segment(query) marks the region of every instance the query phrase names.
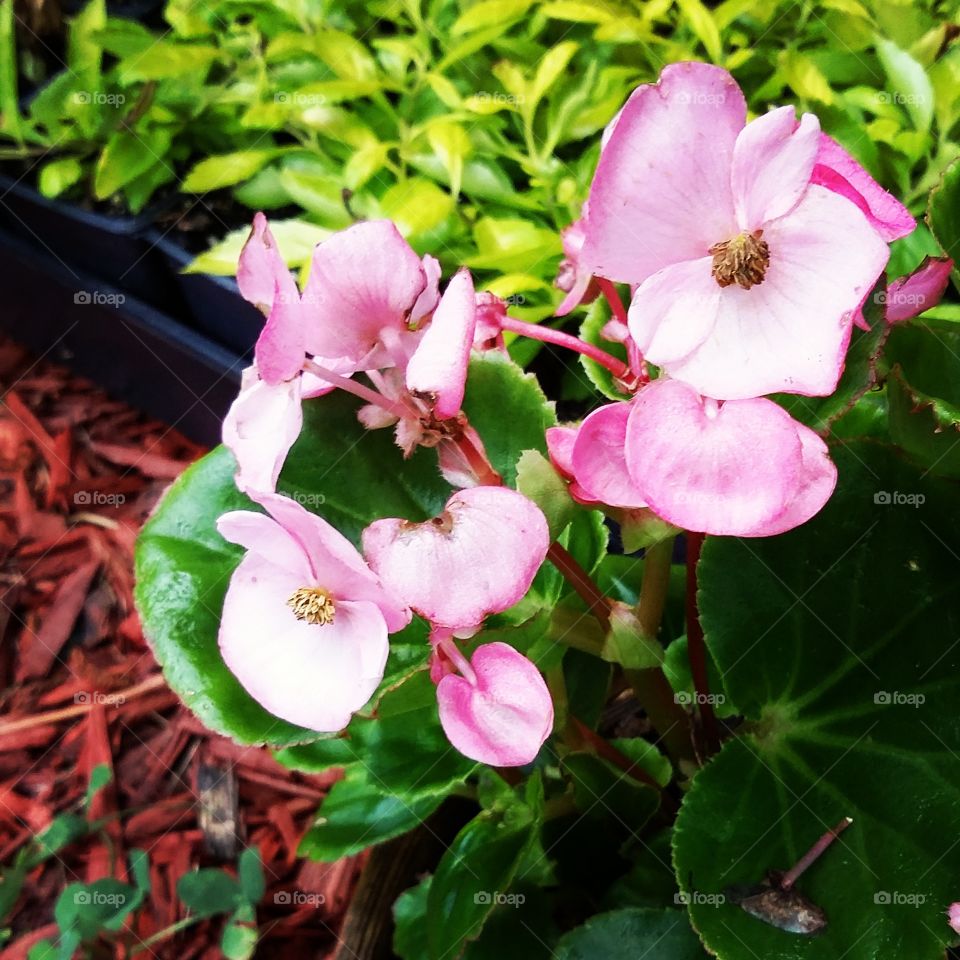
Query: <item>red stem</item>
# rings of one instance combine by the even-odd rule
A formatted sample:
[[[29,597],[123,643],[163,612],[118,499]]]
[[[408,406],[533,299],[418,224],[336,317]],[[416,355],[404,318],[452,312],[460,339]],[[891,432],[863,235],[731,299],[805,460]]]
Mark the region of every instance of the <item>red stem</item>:
[[[628,316],[627,311],[621,300],[613,282],[608,279],[600,277],[594,277],[595,281],[610,306],[615,318],[624,324],[628,324]]]
[[[719,728],[710,697],[705,643],[697,603],[697,569],[704,537],[703,533],[687,532],[686,618],[689,662],[702,724],[707,756],[719,749],[720,743]]]
[[[569,552],[558,542],[554,541],[550,546],[547,553],[547,559],[551,561],[577,593],[600,622],[605,632],[609,630],[612,607],[612,602],[605,596],[589,574]]]
[[[807,853],[802,856],[792,868],[783,875],[780,882],[781,889],[788,890],[794,885],[797,880],[819,857],[847,827],[851,825],[853,821],[850,817],[845,817],[833,828],[820,837]]]
[[[481,485],[503,486],[502,478],[489,462],[484,453],[476,447],[466,434],[461,433],[454,441],[458,448],[477,477],[478,481]]]
[[[574,336],[552,328],[524,322],[512,317],[506,316],[501,319],[500,324],[503,330],[507,330],[527,337],[567,348],[590,358],[603,366],[616,377],[622,379],[630,376],[630,370],[623,362],[605,351]]]

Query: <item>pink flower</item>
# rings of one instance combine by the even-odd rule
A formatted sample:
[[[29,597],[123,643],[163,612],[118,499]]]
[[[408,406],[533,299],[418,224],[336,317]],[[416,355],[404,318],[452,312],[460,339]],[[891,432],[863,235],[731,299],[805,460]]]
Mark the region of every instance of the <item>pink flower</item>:
[[[589,415],[580,426],[571,453],[571,462],[573,473],[582,490],[595,500],[613,507],[634,509],[647,506],[645,495],[631,477],[626,460],[626,436],[631,407],[629,403],[613,403],[600,408]]]
[[[533,663],[506,643],[496,642],[478,646],[469,662],[448,639],[440,644],[460,673],[447,672],[437,684],[437,697],[441,724],[452,745],[466,757],[499,767],[518,766],[532,762],[552,730],[554,714],[550,694],[542,677]]]
[[[440,264],[432,257],[419,258],[391,221],[379,220],[358,223],[333,235],[315,248],[303,296],[307,322],[306,347],[314,355],[349,359],[355,371],[393,366],[404,352],[399,344],[406,332],[436,306]]]
[[[302,428],[301,377],[271,385],[261,379],[254,365],[243,371],[240,393],[229,409],[222,426],[222,442],[232,453],[237,463],[235,482],[240,491],[255,496],[261,493],[273,493],[285,459]]]
[[[387,593],[350,542],[326,522],[292,500],[275,494],[260,497],[269,515],[244,511],[228,512],[217,521],[221,535],[248,550],[232,576],[224,602],[218,643],[225,662],[249,694],[275,716],[313,730],[331,732],[343,729],[354,712],[367,702],[382,678],[388,652],[387,634],[402,629],[410,620],[410,612]]]
[[[538,507],[522,495],[505,487],[481,486],[459,491],[450,497],[442,514],[421,524],[399,519],[381,519],[370,524],[363,533],[363,555],[389,591],[433,624],[447,628],[462,635],[479,627],[486,615],[508,609],[525,595],[546,555],[550,540],[546,520]]]
[[[948,910],[948,921],[951,927],[956,933],[960,934],[960,902],[956,902],[951,904]]]
[[[298,376],[303,366],[306,334],[300,295],[295,281],[279,252],[265,215],[259,211],[255,216],[251,233],[243,248],[238,262],[237,281],[242,295],[266,315],[267,320],[255,347],[255,362],[260,377],[272,386]]]
[[[555,316],[564,316],[582,303],[591,301],[596,298],[598,291],[591,288],[592,272],[581,263],[581,253],[585,238],[585,234],[582,220],[578,220],[563,230],[561,236],[564,255],[555,283],[558,288],[567,294],[555,312]]]
[[[904,322],[915,317],[938,304],[945,292],[954,264],[950,258],[936,258],[926,257],[915,271],[888,284],[884,299],[886,320],[890,324]]]
[[[471,274],[462,268],[450,281],[406,367],[406,386],[413,394],[429,398],[432,415],[439,420],[445,420],[458,415],[463,400],[470,354],[473,343],[476,320],[476,300]]]
[[[882,188],[852,156],[834,140],[826,134],[821,135],[810,183],[821,185],[847,198],[858,206],[875,229],[887,243],[910,234],[916,228],[916,222],[907,209],[891,194]]]
[[[658,84],[636,89],[611,128],[593,180],[583,227],[585,238],[578,262],[584,271],[637,286],[629,313],[631,334],[646,358],[705,395],[722,399],[745,399],[776,391],[818,395],[831,393],[839,378],[855,311],[881,272],[889,254],[885,242],[855,201],[812,181],[822,144],[818,120],[809,113],[797,121],[792,107],[779,108],[745,125],[746,107],[742,93],[728,72],[707,64],[683,63],[665,67]]]
[[[743,536],[769,536],[785,532],[805,522],[821,509],[835,488],[837,473],[822,439],[809,428],[793,420],[780,406],[764,398],[719,402],[700,397],[691,387],[677,381],[659,380],[647,386],[635,400],[628,421],[625,450],[628,472],[653,512],[676,526],[712,534]]]
[[[549,459],[562,478],[568,481],[568,492],[574,500],[590,508],[602,502],[588,492],[576,477],[573,461],[573,451],[580,427],[576,426],[561,425],[546,429],[546,442]]]

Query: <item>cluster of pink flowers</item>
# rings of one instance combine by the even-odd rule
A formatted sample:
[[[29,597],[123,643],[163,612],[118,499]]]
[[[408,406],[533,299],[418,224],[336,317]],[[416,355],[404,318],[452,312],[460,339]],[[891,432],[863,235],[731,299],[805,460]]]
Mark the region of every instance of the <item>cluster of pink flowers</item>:
[[[658,84],[639,87],[607,129],[596,174],[581,219],[565,232],[561,315],[602,292],[616,309],[604,335],[626,346],[628,364],[570,335],[517,321],[461,269],[440,293],[440,266],[432,256],[418,257],[389,221],[359,222],[316,247],[302,292],[285,265],[263,215],[258,215],[238,266],[239,289],[268,317],[239,396],[224,423],[224,440],[237,459],[236,484],[267,511],[231,513],[220,519],[221,534],[247,549],[227,593],[220,638],[224,659],[252,696],[278,716],[321,732],[339,730],[367,702],[382,678],[390,634],[404,628],[414,613],[430,622],[431,666],[443,726],[453,745],[472,758],[500,766],[532,761],[552,728],[553,706],[544,681],[532,663],[505,643],[480,643],[467,658],[460,644],[480,633],[486,615],[506,610],[523,597],[550,548],[546,519],[534,503],[503,485],[461,408],[471,350],[502,349],[504,329],[577,349],[609,367],[630,399],[600,407],[578,425],[552,428],[546,437],[551,459],[577,501],[615,514],[652,515],[678,528],[714,534],[763,537],[791,529],[817,513],[835,488],[836,472],[823,439],[765,396],[774,392],[827,396],[836,388],[853,328],[888,259],[888,242],[913,230],[913,217],[807,115],[782,107],[747,123],[745,98],[727,71],[706,64],[684,63],[665,68]],[[391,427],[405,456],[418,446],[435,447],[443,475],[457,489],[439,516],[420,524],[400,517],[376,520],[362,534],[362,555],[324,520],[274,491],[281,467],[302,426],[301,401],[338,387],[365,400],[358,417],[368,429]],[[933,261],[900,283],[915,302],[935,303],[946,282],[950,261]],[[614,282],[631,286],[629,311],[617,299]],[[890,308],[891,323],[911,314]]]

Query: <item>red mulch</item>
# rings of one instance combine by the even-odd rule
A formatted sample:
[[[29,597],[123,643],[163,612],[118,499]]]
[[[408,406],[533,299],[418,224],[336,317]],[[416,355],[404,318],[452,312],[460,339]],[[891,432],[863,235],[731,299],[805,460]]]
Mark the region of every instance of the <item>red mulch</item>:
[[[196,774],[201,763],[234,771],[238,782],[240,831],[248,845],[258,846],[269,886],[257,916],[261,939],[256,956],[327,957],[360,866],[356,857],[330,866],[297,861],[296,848],[333,776],[304,776],[284,770],[266,750],[240,747],[205,730],[166,687],[144,638],[132,601],[132,555],[136,533],[171,479],[204,450],[52,363],[34,361],[15,343],[0,341],[0,841],[0,865],[9,864],[20,848],[60,812],[80,812],[91,769],[108,763],[114,781],[96,797],[92,816],[120,815],[101,833],[71,846],[32,871],[10,917],[0,919],[13,933],[0,952],[0,960],[22,960],[36,940],[55,935],[52,904],[67,883],[110,876],[128,880],[125,854],[135,847],[149,851],[153,885],[148,901],[99,956],[127,958],[139,943],[184,915],[174,893],[178,878],[194,866],[223,866],[207,851],[198,816]],[[218,959],[222,920],[214,918],[138,953],[139,958]],[[323,895],[323,905],[287,906],[274,894],[293,890]]]

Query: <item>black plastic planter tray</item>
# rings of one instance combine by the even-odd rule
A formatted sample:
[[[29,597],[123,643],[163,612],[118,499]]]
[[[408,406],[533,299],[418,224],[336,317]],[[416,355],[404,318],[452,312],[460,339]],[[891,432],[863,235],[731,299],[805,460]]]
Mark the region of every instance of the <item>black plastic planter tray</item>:
[[[113,217],[88,211],[72,203],[44,198],[25,178],[21,181],[0,173],[0,226],[58,259],[69,269],[75,267],[120,289],[145,302],[177,314],[184,309],[179,289],[170,283],[165,261],[160,251],[151,246],[145,235],[154,212],[136,217]]]
[[[122,291],[86,274],[78,274],[46,252],[40,252],[5,230],[0,230],[0,283],[5,291],[4,311],[0,312],[0,326],[10,337],[33,350],[38,355],[65,364],[118,397],[173,426],[192,439],[210,446],[219,442],[221,421],[237,391],[244,362],[239,356]]]
[[[196,273],[185,274],[181,271],[194,259],[193,255],[183,248],[171,237],[155,231],[147,239],[162,253],[181,291],[198,330],[242,355],[249,356],[264,323],[264,317],[258,310],[241,297],[235,278]]]

